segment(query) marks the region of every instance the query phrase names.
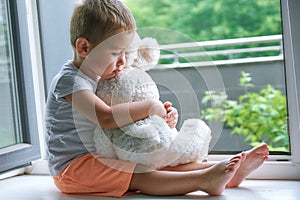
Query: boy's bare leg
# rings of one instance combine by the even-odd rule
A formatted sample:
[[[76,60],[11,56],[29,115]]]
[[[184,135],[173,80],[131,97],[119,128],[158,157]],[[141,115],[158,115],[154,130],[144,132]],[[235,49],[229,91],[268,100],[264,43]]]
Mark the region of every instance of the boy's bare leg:
[[[236,187],[252,172],[262,165],[265,160],[268,159],[269,152],[268,148],[266,144],[262,144],[249,150],[244,153],[243,156],[241,164],[239,168],[234,175],[227,185],[227,187]],[[179,171],[188,171],[193,170],[204,169],[212,166],[215,163],[205,162],[194,162],[196,163],[191,163],[174,167],[167,167],[162,170]]]
[[[239,186],[242,181],[252,172],[262,165],[264,161],[268,159],[269,151],[267,144],[262,144],[258,146],[245,152],[245,156],[246,155],[245,159],[241,164],[239,168],[234,175],[227,185],[227,187],[235,187]]]
[[[185,164],[174,166],[168,166],[164,168],[163,168],[159,170],[168,171],[175,171],[180,172],[191,171],[205,169],[210,167],[214,165],[216,163],[208,162],[204,162],[198,161],[200,162],[193,162]]]
[[[152,195],[180,195],[199,190],[203,191],[211,195],[221,195],[225,187],[228,182],[233,176],[240,165],[242,160],[242,153],[228,160],[224,160],[209,167],[201,170],[187,171],[183,172],[165,171],[157,171],[138,173],[146,169],[144,166],[138,165],[132,178],[129,190],[138,190],[145,194]]]
[[[262,165],[264,161],[268,159],[269,151],[267,144],[262,144],[249,150],[244,152],[244,155],[241,164],[239,168],[234,175],[227,185],[227,187],[238,187],[243,180],[252,172]],[[213,165],[213,163],[198,162],[196,163],[192,163],[177,167],[171,168],[165,168],[169,170],[174,170],[183,171],[190,170],[203,169],[209,167]]]

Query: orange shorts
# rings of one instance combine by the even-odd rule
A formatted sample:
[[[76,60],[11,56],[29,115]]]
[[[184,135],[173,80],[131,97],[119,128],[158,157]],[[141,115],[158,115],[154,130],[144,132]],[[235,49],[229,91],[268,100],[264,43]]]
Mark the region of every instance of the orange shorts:
[[[108,159],[100,158],[93,154],[89,153],[76,159],[72,162],[60,173],[56,176],[53,177],[55,184],[62,192],[71,194],[92,195],[102,196],[121,197],[127,193],[130,183],[136,164],[137,163],[133,163],[124,161]]]

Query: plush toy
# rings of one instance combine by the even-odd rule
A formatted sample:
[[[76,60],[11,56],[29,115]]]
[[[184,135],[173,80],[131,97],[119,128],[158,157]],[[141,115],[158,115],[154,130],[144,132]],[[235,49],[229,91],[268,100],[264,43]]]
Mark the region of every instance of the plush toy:
[[[140,163],[156,169],[162,168],[166,166],[173,166],[201,160],[207,155],[211,136],[210,128],[202,121],[198,119],[189,119],[185,120],[179,132],[175,129],[171,129],[167,124],[164,119],[155,115],[147,118],[116,129],[106,129],[99,127],[95,129],[94,137],[96,153],[102,157],[124,160]],[[109,105],[114,105],[122,103],[140,101],[148,99],[154,99],[159,100],[159,92],[157,86],[150,76],[145,70],[150,69],[156,65],[159,59],[160,53],[159,46],[156,40],[151,38],[146,38],[141,41],[138,37],[137,48],[132,48],[128,55],[126,68],[117,76],[111,80],[100,79],[97,88],[97,95]]]

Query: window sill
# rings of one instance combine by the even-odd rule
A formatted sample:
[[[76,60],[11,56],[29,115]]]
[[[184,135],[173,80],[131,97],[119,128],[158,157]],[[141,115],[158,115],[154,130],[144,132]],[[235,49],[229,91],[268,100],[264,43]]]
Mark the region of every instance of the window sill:
[[[262,179],[269,180],[273,179],[274,180],[278,179],[283,180],[300,180],[300,164],[297,164],[290,161],[276,161],[271,156],[270,161],[265,161],[264,164],[255,171],[248,176],[247,178],[252,179]],[[50,173],[48,167],[48,165],[47,160],[38,160],[33,162],[31,166],[25,168],[25,170],[21,171],[21,172],[34,175],[49,175]],[[208,158],[208,162],[218,162],[216,161],[221,160],[225,159],[231,156],[223,156],[209,155]],[[1,180],[1,175],[0,178]]]

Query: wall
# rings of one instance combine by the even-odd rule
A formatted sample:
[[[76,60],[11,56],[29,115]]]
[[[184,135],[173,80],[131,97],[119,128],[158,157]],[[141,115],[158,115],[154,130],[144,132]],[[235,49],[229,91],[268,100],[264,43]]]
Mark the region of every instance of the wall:
[[[54,76],[59,70],[61,65],[62,65],[68,60],[72,59],[73,52],[69,40],[69,26],[70,20],[75,4],[76,0],[38,0],[39,13],[40,23],[40,27],[42,46],[42,50],[44,66],[45,72],[46,90],[49,88],[51,81]]]

